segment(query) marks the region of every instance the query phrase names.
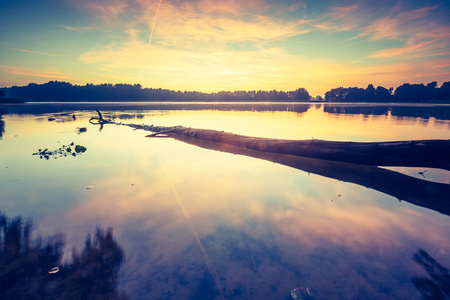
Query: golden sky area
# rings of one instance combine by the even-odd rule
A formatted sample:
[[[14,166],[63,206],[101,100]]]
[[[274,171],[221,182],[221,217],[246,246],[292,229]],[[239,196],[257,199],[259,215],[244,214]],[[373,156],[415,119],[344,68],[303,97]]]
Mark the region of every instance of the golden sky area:
[[[303,86],[312,95],[322,95],[331,88],[353,86],[365,87],[370,84],[394,88],[404,83],[426,83],[437,80],[439,86],[450,78],[450,26],[449,22],[450,4],[446,1],[303,1],[283,0],[279,1],[261,0],[241,1],[229,0],[66,0],[60,1],[38,0],[33,2],[21,0],[7,0],[0,3],[0,87],[46,82],[50,80],[67,81],[75,84],[98,83],[140,83],[143,87],[210,92],[226,90],[275,90],[291,91]]]

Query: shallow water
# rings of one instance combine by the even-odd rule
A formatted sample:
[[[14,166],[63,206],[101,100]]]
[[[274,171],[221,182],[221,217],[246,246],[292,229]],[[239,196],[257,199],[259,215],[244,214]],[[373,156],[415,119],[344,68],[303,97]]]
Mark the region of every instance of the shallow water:
[[[22,114],[16,106],[3,108],[13,113],[3,115],[4,131],[0,144],[0,210],[11,217],[32,218],[37,225],[35,236],[48,236],[60,231],[67,234],[63,261],[70,261],[72,247],[82,248],[86,234],[94,232],[96,227],[113,227],[115,240],[123,248],[126,260],[119,274],[118,287],[131,299],[292,299],[291,290],[305,288],[316,299],[421,299],[421,292],[413,278],[431,278],[416,258],[421,248],[444,267],[450,268],[450,219],[448,215],[399,199],[376,189],[315,174],[257,158],[198,147],[168,138],[144,138],[149,133],[123,126],[105,125],[102,129],[89,123],[89,118],[96,115],[91,105],[57,106],[48,104],[39,114]],[[425,139],[448,139],[450,135],[449,106],[423,106],[413,117],[413,106],[327,105],[242,105],[237,109],[230,105],[136,104],[132,107],[105,104],[94,107],[124,123],[175,125],[222,130],[243,135],[293,139],[317,139],[351,141],[383,141]],[[88,149],[80,155],[45,159],[33,154],[41,149],[55,150],[72,142]],[[390,168],[407,175],[448,185],[450,178],[449,171],[430,169],[421,175],[420,170]],[[448,203],[450,196],[445,194],[442,201]],[[87,132],[79,132],[80,127],[86,127]]]

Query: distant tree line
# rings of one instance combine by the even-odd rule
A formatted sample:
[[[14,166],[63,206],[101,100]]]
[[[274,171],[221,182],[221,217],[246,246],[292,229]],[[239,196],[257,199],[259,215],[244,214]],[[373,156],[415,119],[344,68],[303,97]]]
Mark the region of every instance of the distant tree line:
[[[325,101],[332,102],[443,102],[450,103],[450,82],[445,82],[441,87],[437,87],[437,81],[426,84],[412,84],[406,83],[396,88],[395,91],[391,88],[387,89],[381,86],[375,87],[370,83],[366,89],[356,87],[342,88],[344,87],[335,88],[325,93]]]
[[[370,83],[367,88],[351,87],[346,88],[342,87],[332,89],[325,93],[325,100],[321,96],[313,97],[303,88],[287,92],[274,90],[270,91],[224,91],[213,93],[207,93],[192,91],[177,91],[165,89],[144,88],[139,84],[102,84],[96,85],[89,83],[85,85],[73,85],[67,82],[55,81],[50,81],[43,84],[30,83],[26,86],[16,86],[0,89],[0,102],[7,102],[6,99],[13,100],[22,99],[26,101],[146,101],[203,101],[207,102],[218,101],[268,101],[272,102],[283,101],[291,102],[306,101],[347,102],[437,102],[450,103],[450,82],[443,83],[439,88],[436,81],[426,84],[412,84],[406,83],[394,89],[380,86],[375,87]]]
[[[23,99],[26,101],[310,101],[310,95],[306,89],[300,88],[294,91],[286,92],[273,90],[271,91],[223,91],[215,93],[206,93],[191,91],[176,91],[164,89],[143,88],[140,84],[103,84],[95,85],[89,83],[83,86],[77,85],[73,85],[67,82],[51,81],[43,84],[30,83],[26,86],[15,86],[8,88],[2,88],[5,93],[10,97]]]

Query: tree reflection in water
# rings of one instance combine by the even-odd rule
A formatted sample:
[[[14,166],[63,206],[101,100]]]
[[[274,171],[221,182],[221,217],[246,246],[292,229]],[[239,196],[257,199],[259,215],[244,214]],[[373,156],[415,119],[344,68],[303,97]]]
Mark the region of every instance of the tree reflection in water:
[[[425,270],[431,278],[425,277],[413,277],[412,281],[414,285],[422,295],[423,299],[450,299],[450,273],[449,269],[445,268],[434,259],[425,251],[423,249],[419,249],[413,256],[413,260],[425,269]]]
[[[38,238],[35,242],[31,240],[33,225],[31,221],[23,222],[21,217],[9,218],[4,214],[0,214],[0,299],[127,299],[126,295],[118,291],[117,286],[118,273],[124,261],[124,252],[120,245],[114,240],[111,227],[106,232],[98,227],[93,239],[88,234],[84,249],[79,253],[74,249],[71,263],[61,263],[65,237],[62,233],[46,238]]]
[[[4,127],[4,121],[3,121],[1,113],[0,114],[0,139],[1,139],[5,130],[4,129],[5,125]]]

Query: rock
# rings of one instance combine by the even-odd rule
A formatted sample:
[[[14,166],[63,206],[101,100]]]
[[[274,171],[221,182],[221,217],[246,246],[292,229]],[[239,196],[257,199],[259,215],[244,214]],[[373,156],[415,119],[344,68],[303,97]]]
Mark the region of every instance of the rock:
[[[75,152],[78,153],[83,153],[87,150],[86,147],[80,145],[76,145],[75,148]]]

